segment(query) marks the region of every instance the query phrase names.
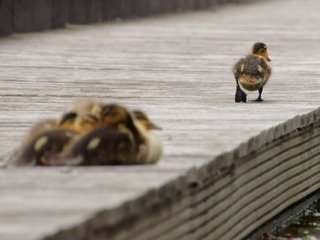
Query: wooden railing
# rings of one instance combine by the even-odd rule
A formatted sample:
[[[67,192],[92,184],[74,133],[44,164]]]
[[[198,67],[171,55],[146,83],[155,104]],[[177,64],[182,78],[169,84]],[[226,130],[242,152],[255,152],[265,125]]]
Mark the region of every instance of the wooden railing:
[[[77,24],[85,24],[113,20],[118,18],[125,19],[160,14],[170,12],[203,9],[215,6],[220,4],[232,2],[240,2],[245,0],[0,0],[0,36],[4,36],[13,33],[39,31],[64,27],[66,23]]]

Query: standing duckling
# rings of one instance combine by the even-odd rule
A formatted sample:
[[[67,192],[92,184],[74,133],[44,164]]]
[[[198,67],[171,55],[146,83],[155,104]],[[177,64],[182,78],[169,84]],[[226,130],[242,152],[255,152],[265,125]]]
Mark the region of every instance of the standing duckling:
[[[246,102],[247,99],[246,94],[241,88],[242,87],[247,90],[252,91],[259,91],[259,97],[254,101],[263,101],[261,96],[264,86],[270,78],[272,70],[268,63],[272,61],[269,57],[266,44],[259,42],[255,43],[252,49],[252,53],[245,57],[240,59],[235,65],[233,70],[236,83],[236,87],[235,102]]]
[[[115,104],[110,104],[102,107],[102,113],[101,117],[103,126],[95,129],[78,139],[68,148],[66,152],[59,156],[56,160],[52,162],[52,165],[98,165],[121,164],[141,164],[154,163],[160,159],[162,151],[162,147],[160,141],[154,136],[147,132],[153,124],[145,117],[142,123],[136,118],[133,113],[123,106]]]

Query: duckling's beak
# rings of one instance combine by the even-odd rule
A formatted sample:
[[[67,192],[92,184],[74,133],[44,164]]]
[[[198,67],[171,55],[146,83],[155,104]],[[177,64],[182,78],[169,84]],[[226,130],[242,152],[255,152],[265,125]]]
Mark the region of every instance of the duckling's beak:
[[[149,130],[162,130],[162,128],[151,122],[149,122],[148,127]]]
[[[268,62],[271,62],[271,59],[270,59],[268,51],[265,52],[265,57]]]

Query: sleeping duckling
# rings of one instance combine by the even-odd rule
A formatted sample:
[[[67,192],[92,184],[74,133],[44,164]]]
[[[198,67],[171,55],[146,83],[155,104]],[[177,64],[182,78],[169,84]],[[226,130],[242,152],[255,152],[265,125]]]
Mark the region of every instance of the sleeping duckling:
[[[25,165],[37,165],[41,166],[48,165],[51,158],[58,154],[62,152],[67,145],[78,135],[75,131],[66,129],[52,129],[42,133],[34,139],[28,144],[23,145],[20,150],[19,154],[16,158],[12,159],[10,165],[14,165],[18,166]]]
[[[139,163],[144,163],[144,164],[157,162],[161,157],[162,155],[162,145],[160,140],[154,135],[150,133],[150,130],[161,130],[161,128],[150,121],[146,114],[144,112],[135,110],[137,111],[134,111],[134,115],[136,119],[135,122],[136,127],[137,127],[140,134],[144,140],[144,144],[140,144],[139,154],[137,155],[136,162]]]
[[[272,70],[268,63],[272,61],[269,57],[266,44],[259,42],[255,43],[252,49],[252,53],[245,57],[239,60],[235,65],[233,70],[236,83],[236,87],[235,102],[239,102],[241,101],[246,102],[246,93],[240,88],[242,87],[247,90],[252,91],[259,90],[259,97],[254,101],[263,101],[261,96],[264,86],[270,78]]]
[[[107,126],[96,128],[81,137],[71,144],[69,148],[61,154],[50,160],[48,165],[60,165],[75,166],[80,165],[84,166],[95,165],[105,165],[128,164],[134,164],[136,149],[135,143],[131,135],[126,131]]]
[[[41,121],[35,124],[27,134],[23,140],[21,145],[13,154],[9,159],[8,165],[46,165],[47,159],[51,153],[51,155],[59,153],[68,142],[76,133],[73,129],[74,122],[76,118],[76,114],[72,113],[66,113],[59,119],[50,119]]]
[[[144,125],[146,130],[161,130],[161,128],[152,122],[150,120],[147,115],[143,112],[139,110],[135,110],[134,112],[133,110],[133,114],[136,119],[142,124]]]
[[[89,114],[94,116],[99,117],[101,113],[101,104],[95,100],[94,99],[86,98],[80,98],[73,102],[73,103],[69,109],[66,111],[70,112],[74,112],[79,116],[85,115]]]
[[[59,118],[57,119],[54,118],[42,120],[38,122],[35,123],[27,133],[23,141],[25,143],[29,142],[37,136],[46,131],[49,130],[56,128],[61,128],[70,129],[74,128],[74,123],[77,116],[74,112],[69,112],[64,114]]]
[[[146,121],[147,117],[143,121],[139,122],[129,110],[121,105],[109,104],[102,107],[102,118],[104,126],[96,128],[87,134],[82,136],[72,144],[70,146],[65,153],[61,155],[54,161],[52,161],[52,165],[98,165],[121,164],[141,164],[154,163],[160,159],[162,152],[162,147],[160,142],[156,137],[149,133],[147,127],[152,125],[150,121]]]
[[[71,129],[72,129],[81,134],[86,133],[95,128],[100,126],[100,118],[92,114],[85,114],[83,115],[77,116],[73,124]]]

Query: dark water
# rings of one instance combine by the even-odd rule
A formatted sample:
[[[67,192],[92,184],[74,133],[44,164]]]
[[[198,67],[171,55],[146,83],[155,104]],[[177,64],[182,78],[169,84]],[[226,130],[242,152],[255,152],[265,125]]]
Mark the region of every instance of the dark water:
[[[313,209],[309,209],[304,211],[300,217],[296,217],[292,219],[285,225],[283,230],[279,234],[273,235],[264,234],[264,240],[320,240],[320,206],[319,204]]]

